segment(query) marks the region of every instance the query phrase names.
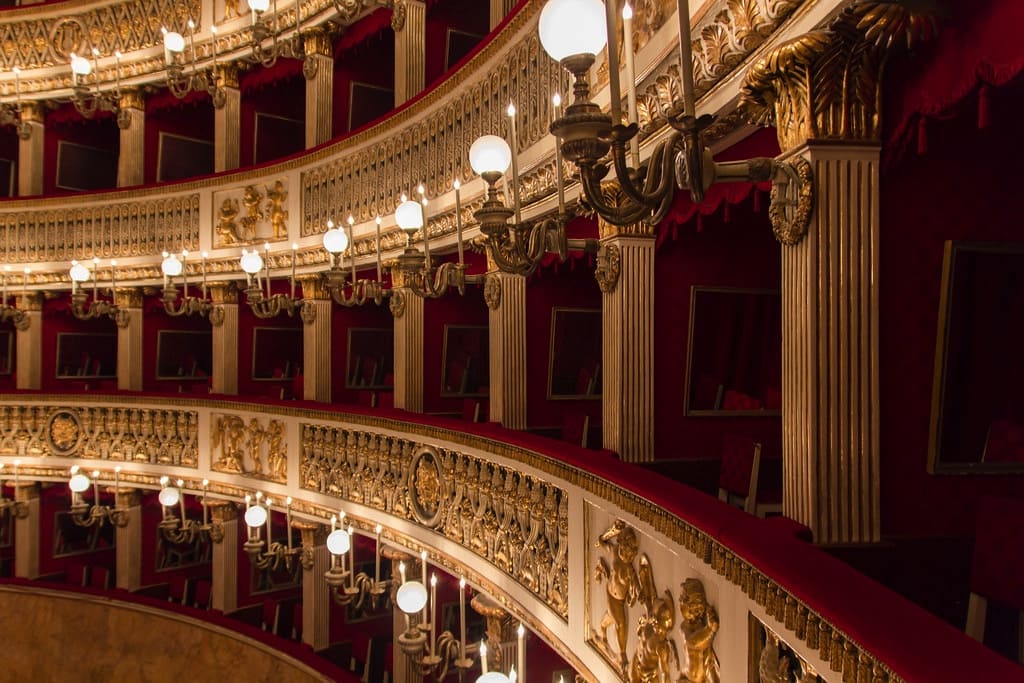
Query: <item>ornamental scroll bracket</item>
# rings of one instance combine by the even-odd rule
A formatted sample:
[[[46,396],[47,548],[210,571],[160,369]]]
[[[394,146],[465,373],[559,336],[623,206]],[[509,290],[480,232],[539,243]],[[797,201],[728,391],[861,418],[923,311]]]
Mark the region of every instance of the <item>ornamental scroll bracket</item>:
[[[922,8],[922,3],[907,3],[896,0],[865,0],[846,7],[826,29],[813,31],[782,44],[756,61],[746,73],[740,93],[738,109],[751,124],[776,127],[780,147],[785,154],[814,141],[874,142],[880,138],[881,82],[886,60],[898,45],[910,48],[934,36],[937,30],[934,15]],[[796,244],[803,238],[810,220],[814,191],[804,187],[815,183],[808,163],[791,160],[779,161],[772,179],[783,188],[772,191],[773,205],[770,215],[776,237],[784,244]]]

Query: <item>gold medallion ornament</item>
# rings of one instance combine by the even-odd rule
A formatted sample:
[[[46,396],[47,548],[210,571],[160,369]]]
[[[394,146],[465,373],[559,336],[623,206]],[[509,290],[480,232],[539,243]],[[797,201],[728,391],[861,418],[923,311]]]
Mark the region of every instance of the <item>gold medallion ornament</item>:
[[[440,507],[442,482],[442,475],[439,462],[436,456],[436,451],[430,447],[423,447],[416,455],[413,462],[412,471],[413,481],[409,491],[412,510],[418,521],[425,526],[432,527],[438,523],[441,511]]]
[[[496,310],[500,307],[501,299],[501,284],[498,276],[494,274],[488,274],[484,283],[484,299],[489,309]]]
[[[82,435],[81,427],[78,415],[72,410],[59,410],[50,416],[46,430],[46,438],[54,455],[66,456],[74,452],[78,448]]]

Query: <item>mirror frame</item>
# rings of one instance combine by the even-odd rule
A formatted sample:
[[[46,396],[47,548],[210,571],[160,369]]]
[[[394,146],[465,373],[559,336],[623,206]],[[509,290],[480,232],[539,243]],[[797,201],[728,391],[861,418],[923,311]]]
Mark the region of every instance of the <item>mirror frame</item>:
[[[551,320],[549,334],[548,372],[546,392],[546,399],[555,401],[568,400],[601,400],[603,395],[603,376],[598,375],[601,380],[602,390],[592,394],[553,394],[554,362],[556,335],[556,321],[559,313],[596,313],[603,326],[603,313],[601,308],[567,307],[553,306],[551,310]],[[600,361],[603,365],[603,348]],[[599,372],[603,373],[604,368],[600,367]]]
[[[481,325],[463,324],[445,324],[443,330],[443,339],[441,365],[440,387],[440,391],[439,395],[443,398],[477,398],[489,396],[489,393],[473,392],[449,392],[445,391],[445,383],[447,372],[449,332],[452,330],[462,330],[466,329],[483,330],[489,334],[489,325]],[[489,344],[487,363],[489,364]],[[488,367],[488,377],[489,375],[489,365]]]

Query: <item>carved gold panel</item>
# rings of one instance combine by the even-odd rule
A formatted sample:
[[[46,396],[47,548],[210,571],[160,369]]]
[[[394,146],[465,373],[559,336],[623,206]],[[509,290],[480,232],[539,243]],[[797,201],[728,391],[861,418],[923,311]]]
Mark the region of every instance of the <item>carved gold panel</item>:
[[[255,183],[243,187],[224,190],[213,193],[213,223],[214,228],[213,241],[215,247],[258,244],[288,240],[288,212],[286,208],[288,196],[288,182],[286,177],[265,184]]]
[[[285,441],[284,421],[270,418],[264,421],[256,417],[245,418],[232,414],[212,413],[211,418],[211,446],[212,470],[233,473],[280,483],[287,483],[287,445]]]

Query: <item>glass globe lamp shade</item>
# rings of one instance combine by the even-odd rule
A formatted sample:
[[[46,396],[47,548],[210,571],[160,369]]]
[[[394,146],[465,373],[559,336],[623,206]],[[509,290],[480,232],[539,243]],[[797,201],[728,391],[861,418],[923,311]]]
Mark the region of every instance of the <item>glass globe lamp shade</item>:
[[[505,173],[511,163],[512,155],[509,145],[503,138],[493,135],[484,135],[477,139],[471,146],[469,152],[469,159],[471,167],[479,175],[489,172]]]
[[[169,277],[175,277],[181,275],[184,266],[175,254],[170,254],[161,262],[161,269],[163,274]]]
[[[170,507],[178,504],[180,499],[180,491],[175,487],[166,487],[161,489],[158,495],[158,499],[161,505],[165,507]]]
[[[326,546],[331,554],[337,556],[343,555],[349,551],[351,544],[349,535],[345,530],[337,529],[328,535],[326,542]]]
[[[510,683],[510,678],[502,672],[496,671],[491,671],[482,675],[476,679],[476,683]]]
[[[240,260],[240,265],[243,271],[250,275],[253,275],[259,272],[263,267],[263,259],[256,250],[244,252]]]
[[[87,490],[91,482],[86,474],[78,473],[72,476],[69,481],[69,486],[70,490],[76,493],[81,493]]]
[[[182,35],[175,31],[169,31],[164,36],[164,45],[167,50],[173,53],[180,53],[184,51],[185,47],[185,41]]]
[[[254,505],[245,512],[244,518],[247,525],[252,528],[256,528],[265,524],[267,519],[267,510],[260,505]]]
[[[338,254],[344,251],[348,246],[348,237],[345,231],[339,227],[333,227],[324,233],[322,240],[325,250],[332,254]]]
[[[269,0],[247,0],[247,3],[250,9],[250,10],[258,12],[266,12],[269,8]]]
[[[399,205],[395,212],[395,216],[396,222],[401,229],[410,232],[415,231],[423,227],[423,213],[422,208],[419,202],[411,200],[407,200]]]
[[[88,59],[84,57],[76,55],[72,55],[70,62],[72,73],[78,76],[86,76],[90,74],[92,69],[92,66]]]
[[[599,0],[549,0],[541,12],[538,29],[540,40],[544,49],[554,60],[559,62],[574,55],[589,54],[595,55],[601,51],[607,42],[607,35],[604,3]]]
[[[400,609],[407,614],[414,614],[421,611],[427,603],[428,596],[426,587],[420,581],[407,581],[399,587],[396,593],[396,601]]]
[[[85,282],[89,280],[90,276],[90,272],[88,268],[79,262],[72,262],[72,266],[69,271],[69,278],[76,282]]]

